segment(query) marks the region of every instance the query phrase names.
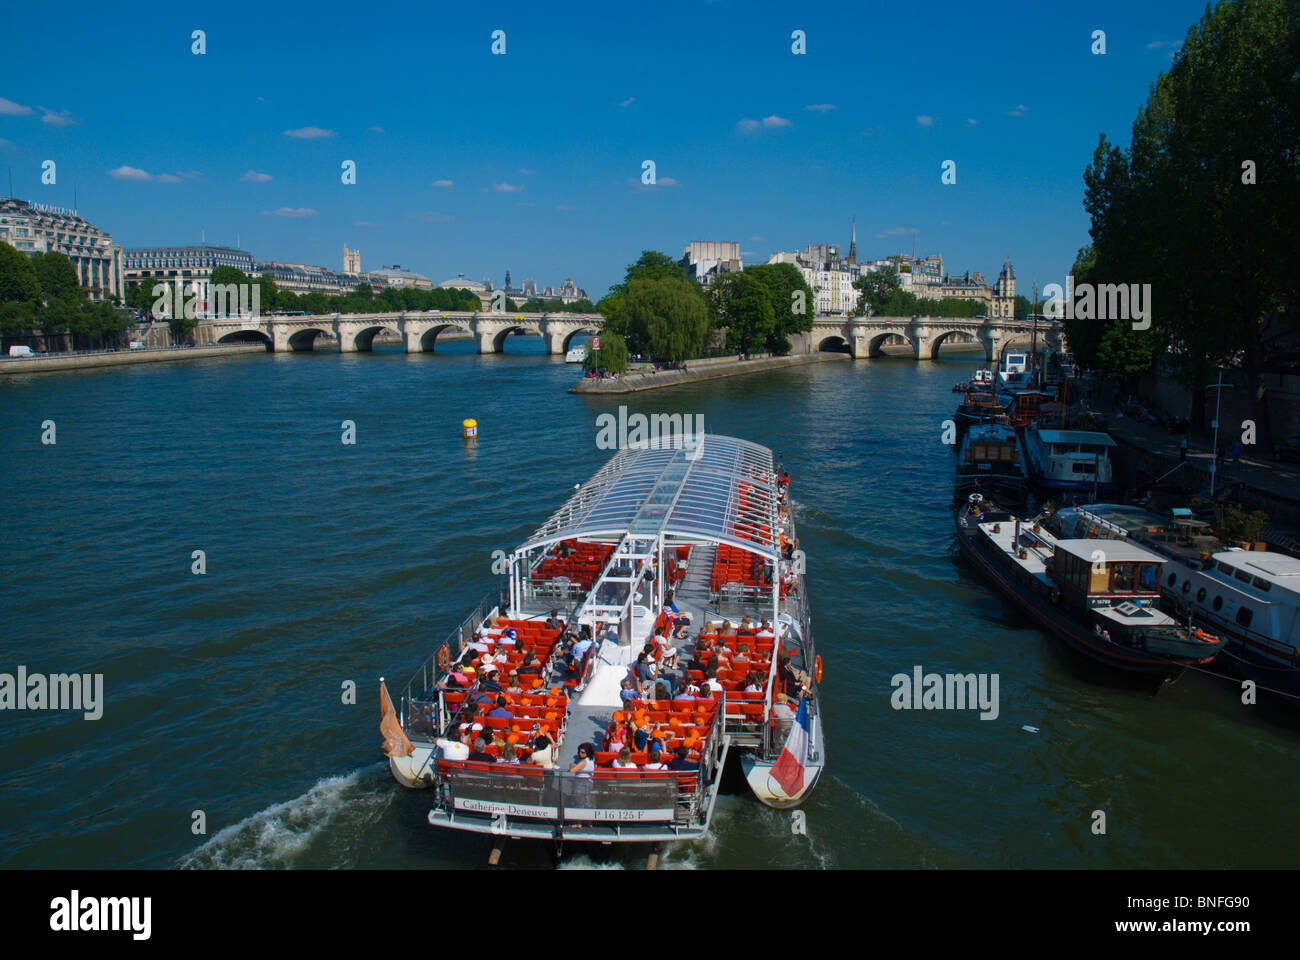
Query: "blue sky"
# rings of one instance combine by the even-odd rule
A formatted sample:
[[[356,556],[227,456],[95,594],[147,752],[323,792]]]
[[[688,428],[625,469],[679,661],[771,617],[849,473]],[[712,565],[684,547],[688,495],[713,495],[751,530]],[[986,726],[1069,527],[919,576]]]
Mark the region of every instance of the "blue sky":
[[[71,207],[75,181],[80,212],[126,247],[237,240],[256,257],[340,266],[343,245],[361,249],[363,270],[396,263],[440,281],[460,274],[558,285],[568,276],[598,298],[643,248],[677,255],[692,239],[738,240],[748,263],[819,241],[848,246],[850,218],[856,215],[861,258],[912,251],[943,254],[949,273],[982,270],[990,281],[1010,254],[1020,288],[1060,281],[1088,236],[1081,177],[1101,132],[1126,145],[1137,109],[1204,6],[1200,0],[1099,4],[1063,9],[1051,4],[812,5],[668,0],[649,4],[277,4],[221,3],[189,11],[177,5],[9,4],[0,14],[7,68],[0,83],[0,165],[11,169],[15,196]],[[642,161],[656,163],[657,186],[641,185]],[[341,184],[342,161],[357,163],[357,184]],[[940,184],[941,164],[957,163],[957,184]],[[57,184],[41,184],[41,163],[57,163]],[[195,29],[206,31],[206,55],[190,53]],[[506,31],[506,55],[489,52],[496,29]],[[1096,29],[1106,31],[1106,55],[1089,52]],[[795,29],[806,31],[806,55],[790,52]]]

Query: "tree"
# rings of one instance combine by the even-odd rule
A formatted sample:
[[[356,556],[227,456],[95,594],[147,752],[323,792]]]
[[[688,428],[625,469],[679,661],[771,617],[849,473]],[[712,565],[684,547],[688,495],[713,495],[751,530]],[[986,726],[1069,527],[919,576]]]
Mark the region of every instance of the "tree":
[[[1300,182],[1295,173],[1300,157],[1300,77],[1294,69],[1300,57],[1300,22],[1287,0],[1223,0],[1191,28],[1171,69],[1158,77],[1134,122],[1129,149],[1121,150],[1101,137],[1085,177],[1085,208],[1090,215],[1097,282],[1151,284],[1151,356],[1170,356],[1180,379],[1192,388],[1194,427],[1203,424],[1204,386],[1218,366],[1240,364],[1263,443],[1268,444],[1267,405],[1263,401],[1264,327],[1280,317],[1294,329],[1300,303],[1300,278],[1275,264],[1289,261],[1300,204]],[[1106,356],[1133,360],[1137,348],[1120,350],[1113,337]],[[1108,330],[1092,333],[1099,355]]]
[[[617,333],[602,331],[600,335],[600,350],[588,349],[583,365],[590,369],[603,369],[611,373],[622,373],[626,371],[628,359],[628,348],[624,338]]]
[[[695,285],[683,277],[668,276],[655,279],[637,277],[627,283],[626,290],[619,294],[606,328],[624,338],[630,351],[645,353],[660,361],[677,362],[699,356],[709,332],[709,317],[706,302]]]
[[[860,293],[856,312],[860,315],[891,315],[885,313],[884,309],[897,294],[903,293],[897,270],[892,264],[861,275],[853,281],[853,285]]]
[[[794,334],[812,330],[815,310],[815,294],[805,281],[801,272],[792,263],[760,264],[742,272],[761,282],[766,289],[774,312],[774,324],[771,333],[766,337],[764,345],[768,351],[779,355],[788,353],[790,349],[789,337]]]
[[[81,286],[75,267],[67,256],[57,251],[50,251],[37,254],[30,259],[39,281],[41,298],[48,302],[59,298],[70,297],[76,299],[86,299],[86,293]]]
[[[721,276],[714,283],[710,292],[717,318],[726,330],[726,341],[729,349],[742,353],[751,353],[756,346],[766,343],[776,332],[776,318],[768,286],[747,270]]]
[[[11,302],[25,303],[38,301],[40,295],[40,286],[35,266],[25,254],[4,242],[0,242],[0,303]]]

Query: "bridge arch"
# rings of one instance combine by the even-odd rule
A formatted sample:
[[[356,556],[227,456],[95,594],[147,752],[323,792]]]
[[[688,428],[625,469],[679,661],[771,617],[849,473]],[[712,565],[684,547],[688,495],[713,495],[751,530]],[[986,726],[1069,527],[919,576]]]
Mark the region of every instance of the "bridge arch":
[[[536,326],[514,325],[503,328],[495,333],[492,340],[494,353],[504,353],[506,340],[513,335],[519,334],[543,337],[541,332]]]
[[[441,334],[450,331],[467,333],[471,332],[467,326],[455,323],[444,323],[432,326],[420,336],[419,345],[421,352],[436,353],[436,341]]]
[[[571,349],[574,338],[581,334],[586,334],[590,337],[599,334],[599,328],[592,326],[587,326],[572,330],[565,335],[562,341],[562,347],[561,352],[566,354]]]
[[[974,332],[966,330],[946,330],[936,335],[932,335],[928,344],[930,360],[939,360],[940,349],[943,344],[953,338],[953,343],[974,343],[979,344],[987,351]]]
[[[837,335],[828,335],[822,337],[817,344],[817,352],[851,353],[851,348],[848,342],[844,337]]]
[[[364,328],[356,332],[353,336],[354,350],[361,352],[372,352],[374,339],[381,331],[386,331],[400,337],[400,332],[396,327],[385,324],[376,324]]]
[[[317,338],[323,336],[329,337],[333,335],[330,331],[315,327],[307,327],[297,330],[288,336],[287,342],[292,352],[310,352],[314,350],[314,345]]]
[[[224,334],[218,339],[216,343],[259,343],[264,345],[269,353],[273,350],[273,341],[259,330],[240,330]]]
[[[999,345],[999,363],[1009,350],[1020,350],[1028,352],[1033,344],[1033,334],[1032,330],[1027,329],[1023,331],[1018,330],[1009,334]],[[1040,329],[1038,337],[1040,345],[1044,343],[1045,335]]]
[[[900,328],[885,330],[870,336],[867,346],[867,356],[873,358],[885,356],[883,349],[886,340],[893,335],[899,337],[915,350],[915,342]]]

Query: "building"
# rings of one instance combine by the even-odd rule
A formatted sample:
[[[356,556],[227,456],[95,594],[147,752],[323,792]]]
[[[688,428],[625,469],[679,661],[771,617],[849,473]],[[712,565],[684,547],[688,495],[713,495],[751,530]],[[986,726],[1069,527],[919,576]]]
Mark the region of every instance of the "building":
[[[688,275],[700,283],[707,285],[720,275],[741,271],[743,266],[738,242],[722,241],[695,241],[685,246],[683,256],[679,263]]]
[[[324,267],[291,262],[273,261],[258,261],[255,271],[255,275],[268,275],[274,280],[277,290],[298,294],[319,293],[332,296],[350,292],[358,284],[367,281],[361,276],[336,273]]]
[[[361,275],[361,263],[359,250],[349,250],[344,244],[343,253],[343,267],[342,272],[346,275]]]
[[[367,277],[376,277],[380,279],[385,287],[402,287],[431,290],[435,286],[430,279],[414,272],[405,270],[396,264],[391,267],[382,267],[365,275]]]
[[[31,256],[46,252],[58,252],[68,257],[77,273],[79,281],[92,301],[121,300],[125,299],[124,256],[122,246],[114,244],[111,234],[104,233],[79,216],[75,210],[31,203],[11,197],[0,201],[0,240]]]
[[[814,312],[819,315],[848,315],[854,313],[860,293],[852,285],[865,268],[857,263],[856,228],[854,223],[851,230],[851,240],[848,257],[841,257],[839,246],[832,244],[809,244],[801,251],[778,251],[769,257],[768,263],[790,263],[796,267],[814,294]]]
[[[254,274],[254,259],[248,252],[229,247],[200,244],[187,246],[126,249],[123,254],[125,280],[130,283],[143,282],[150,284],[161,282],[174,283],[178,280],[182,282],[186,290],[197,291],[200,301],[206,304],[209,293],[208,284],[213,270],[220,266],[229,266],[250,275]]]
[[[989,286],[981,272],[968,273],[960,277],[946,276],[937,281],[929,280],[918,284],[915,279],[909,288],[915,295],[923,299],[935,300],[953,298],[978,301],[982,304],[982,315],[994,318],[1010,318],[1015,316],[1015,276],[1009,257],[1007,257],[995,285]]]

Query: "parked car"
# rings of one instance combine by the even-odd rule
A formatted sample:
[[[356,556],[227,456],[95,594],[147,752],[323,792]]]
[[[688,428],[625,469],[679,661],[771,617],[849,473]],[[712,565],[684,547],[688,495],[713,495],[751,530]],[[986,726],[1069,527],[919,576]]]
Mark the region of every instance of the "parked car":
[[[33,356],[33,352],[30,346],[24,345],[11,345],[9,349],[9,357],[16,357]]]

